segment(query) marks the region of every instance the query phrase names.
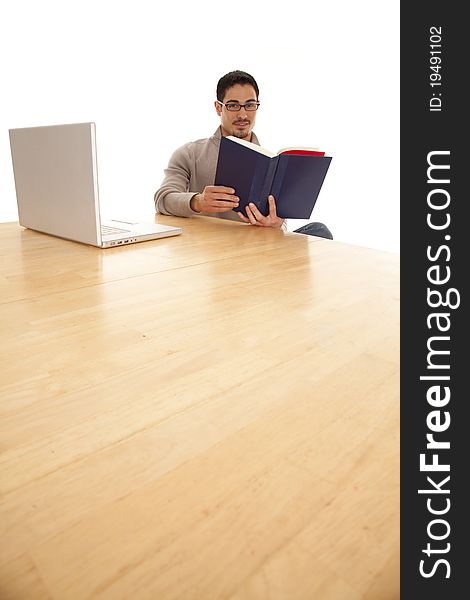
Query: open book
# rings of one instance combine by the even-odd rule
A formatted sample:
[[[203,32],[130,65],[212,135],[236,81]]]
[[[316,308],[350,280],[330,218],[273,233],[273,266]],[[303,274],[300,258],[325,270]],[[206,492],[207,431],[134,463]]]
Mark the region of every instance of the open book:
[[[234,188],[236,194],[240,199],[239,205],[234,211],[240,211],[246,215],[245,208],[248,203],[253,202],[263,215],[269,214],[268,197],[271,193],[276,201],[277,215],[282,218],[309,219],[330,164],[332,157],[326,157],[323,152],[315,148],[285,148],[275,153],[253,143],[231,136],[222,137],[220,147],[215,180],[215,184]]]
[[[231,140],[243,145],[253,150],[271,158],[281,154],[292,154],[309,155],[324,156],[324,152],[320,151],[318,148],[302,147],[290,147],[284,148],[275,153],[261,146],[245,140],[231,136],[226,136]]]

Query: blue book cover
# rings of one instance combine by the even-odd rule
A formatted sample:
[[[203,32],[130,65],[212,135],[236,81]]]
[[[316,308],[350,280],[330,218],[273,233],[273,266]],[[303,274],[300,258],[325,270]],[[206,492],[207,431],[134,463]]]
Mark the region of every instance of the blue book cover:
[[[269,214],[268,197],[271,193],[276,201],[277,215],[282,218],[308,219],[311,215],[330,164],[331,157],[308,154],[274,154],[259,146],[228,136],[221,139],[219,154],[214,185],[232,186],[240,200],[239,206],[234,210],[239,211],[246,215],[245,206],[252,201],[264,215]]]

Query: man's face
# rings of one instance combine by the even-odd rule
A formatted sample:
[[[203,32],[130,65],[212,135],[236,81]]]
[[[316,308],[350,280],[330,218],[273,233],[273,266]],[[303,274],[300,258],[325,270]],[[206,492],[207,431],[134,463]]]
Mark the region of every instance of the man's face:
[[[221,119],[222,136],[231,135],[240,138],[250,140],[252,130],[254,126],[256,118],[256,111],[246,111],[243,107],[238,111],[229,111],[225,106],[221,106],[216,100],[215,105],[217,112]],[[250,85],[237,84],[227,89],[223,100],[224,104],[228,102],[236,102],[242,105],[248,102],[255,102],[258,100],[254,88]]]

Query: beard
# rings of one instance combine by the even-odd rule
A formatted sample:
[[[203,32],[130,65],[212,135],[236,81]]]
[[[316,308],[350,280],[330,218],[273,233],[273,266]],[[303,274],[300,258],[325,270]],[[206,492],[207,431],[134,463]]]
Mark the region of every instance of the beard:
[[[243,129],[233,128],[232,136],[242,139],[251,136],[251,132],[250,123],[246,123],[246,125]]]

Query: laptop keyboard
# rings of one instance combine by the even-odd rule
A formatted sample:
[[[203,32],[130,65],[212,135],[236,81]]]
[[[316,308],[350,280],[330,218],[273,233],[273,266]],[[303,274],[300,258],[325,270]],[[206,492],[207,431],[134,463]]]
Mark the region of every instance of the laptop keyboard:
[[[125,229],[118,228],[105,225],[101,225],[101,234],[104,235],[115,234],[126,233],[130,233],[130,231]]]

